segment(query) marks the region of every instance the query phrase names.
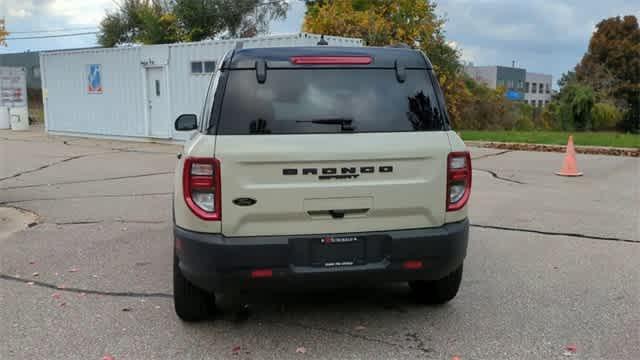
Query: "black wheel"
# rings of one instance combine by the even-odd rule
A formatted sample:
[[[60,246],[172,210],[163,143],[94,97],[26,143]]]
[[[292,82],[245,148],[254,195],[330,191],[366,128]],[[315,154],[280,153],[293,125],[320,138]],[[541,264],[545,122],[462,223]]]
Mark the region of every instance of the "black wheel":
[[[215,295],[195,286],[184,277],[178,266],[178,260],[174,258],[173,276],[174,296],[174,305],[175,311],[179,318],[185,321],[192,322],[208,319],[215,311]]]
[[[425,304],[443,304],[453,299],[456,295],[459,289],[462,277],[463,267],[461,264],[456,270],[442,279],[431,281],[425,281],[421,280],[409,282],[410,287],[418,302]]]

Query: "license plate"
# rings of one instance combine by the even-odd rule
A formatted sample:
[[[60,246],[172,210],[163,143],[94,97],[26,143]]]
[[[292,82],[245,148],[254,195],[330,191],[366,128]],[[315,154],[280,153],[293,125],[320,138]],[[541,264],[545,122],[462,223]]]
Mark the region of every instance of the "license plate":
[[[352,266],[364,263],[365,253],[365,240],[354,236],[325,236],[320,238],[312,240],[311,249],[311,258],[313,266],[333,267]]]

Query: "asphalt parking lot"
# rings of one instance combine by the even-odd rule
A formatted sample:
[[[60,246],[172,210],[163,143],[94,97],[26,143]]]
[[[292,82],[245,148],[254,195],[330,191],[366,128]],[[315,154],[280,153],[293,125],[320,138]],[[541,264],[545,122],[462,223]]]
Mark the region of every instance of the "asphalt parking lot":
[[[0,236],[0,359],[100,359],[107,354],[116,359],[449,359],[640,359],[640,158],[579,155],[578,163],[585,177],[569,179],[552,175],[562,162],[562,154],[472,149],[475,167],[471,211],[472,231],[461,291],[453,302],[443,307],[425,307],[412,303],[406,285],[328,291],[298,292],[293,296],[280,295],[256,300],[248,320],[238,322],[228,310],[212,321],[189,325],[179,321],[172,309],[170,199],[173,169],[179,146],[47,136],[37,132],[18,133],[0,130],[0,206],[19,208],[37,214],[37,221],[26,230]]]

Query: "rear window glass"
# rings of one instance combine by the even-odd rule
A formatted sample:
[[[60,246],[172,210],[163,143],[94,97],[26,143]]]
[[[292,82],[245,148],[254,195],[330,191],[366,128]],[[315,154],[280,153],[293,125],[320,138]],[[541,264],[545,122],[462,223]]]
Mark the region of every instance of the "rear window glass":
[[[327,133],[436,131],[445,129],[445,117],[435,94],[429,72],[425,70],[407,70],[405,83],[397,82],[396,69],[268,69],[266,83],[257,83],[255,70],[230,70],[223,100],[218,135],[273,134],[296,134]]]

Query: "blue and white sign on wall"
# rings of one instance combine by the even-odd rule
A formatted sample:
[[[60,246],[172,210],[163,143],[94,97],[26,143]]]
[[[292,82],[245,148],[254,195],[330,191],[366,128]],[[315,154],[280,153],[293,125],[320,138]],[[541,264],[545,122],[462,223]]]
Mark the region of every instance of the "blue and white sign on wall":
[[[90,64],[88,71],[88,94],[102,94],[103,90],[101,76],[101,64]]]
[[[510,100],[516,101],[525,99],[523,93],[513,90],[508,90],[506,94],[506,97]]]

